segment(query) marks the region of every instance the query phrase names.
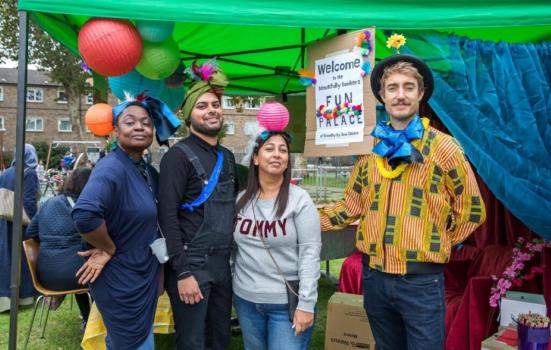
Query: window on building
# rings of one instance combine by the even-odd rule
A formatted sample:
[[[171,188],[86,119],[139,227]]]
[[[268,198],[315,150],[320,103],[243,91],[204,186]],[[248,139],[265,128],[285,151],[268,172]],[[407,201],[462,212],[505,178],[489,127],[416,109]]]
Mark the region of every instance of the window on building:
[[[4,92],[3,87],[0,87],[0,101],[3,101],[4,99]]]
[[[245,109],[253,110],[257,110],[260,109],[260,105],[263,103],[264,99],[265,98],[259,97],[246,97],[244,101],[244,105]]]
[[[86,104],[88,105],[92,105],[93,103],[93,94],[94,93],[90,92],[88,94],[87,92],[86,99]]]
[[[234,135],[235,133],[235,122],[233,121],[227,121],[225,122],[226,128],[226,134],[229,135]]]
[[[44,130],[43,125],[43,118],[39,117],[31,117],[26,119],[26,131],[35,132],[41,132]]]
[[[27,102],[39,102],[39,103],[43,102],[43,89],[41,88],[27,88]]]
[[[72,132],[72,126],[71,122],[69,118],[61,118],[63,119],[58,119],[58,132]]]
[[[222,101],[222,108],[225,109],[234,109],[235,107],[234,101],[233,101],[232,97],[228,96],[223,96]]]
[[[64,89],[58,89],[57,91],[57,95],[56,102],[62,104],[66,104],[67,102],[67,96]]]
[[[0,116],[0,131],[5,131],[5,120],[3,116]]]
[[[255,121],[246,121],[244,127],[244,133],[249,136],[253,135],[257,132],[258,128],[258,123]]]

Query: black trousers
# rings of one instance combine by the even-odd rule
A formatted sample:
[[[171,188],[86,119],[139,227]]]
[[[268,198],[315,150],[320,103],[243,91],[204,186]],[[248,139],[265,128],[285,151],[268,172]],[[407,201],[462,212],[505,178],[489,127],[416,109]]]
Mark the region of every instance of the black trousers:
[[[173,269],[166,269],[165,287],[170,298],[174,317],[176,333],[177,350],[224,350],[228,348],[231,334],[230,325],[232,298],[231,275],[229,264],[229,255],[225,253],[216,255],[205,255],[205,260],[200,267],[194,268],[193,273],[198,283],[204,298],[197,304],[186,304],[180,300],[177,288],[177,277]]]

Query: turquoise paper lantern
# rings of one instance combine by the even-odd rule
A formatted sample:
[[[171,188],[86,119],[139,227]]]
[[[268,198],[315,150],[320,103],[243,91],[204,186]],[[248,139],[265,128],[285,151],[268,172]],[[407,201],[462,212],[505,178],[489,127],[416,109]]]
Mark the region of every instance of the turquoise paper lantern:
[[[172,88],[166,86],[161,95],[160,100],[167,104],[172,111],[177,111],[181,106],[183,102],[185,93],[185,89],[183,85]]]
[[[174,28],[174,22],[157,21],[137,20],[135,23],[135,25],[142,38],[144,41],[155,42],[155,43],[164,41],[170,37],[172,33]]]
[[[175,71],[180,63],[179,47],[173,39],[170,38],[160,43],[153,43],[145,41],[143,43],[143,52],[142,57],[136,68],[137,71],[144,76],[150,79],[158,80],[167,78]]]
[[[134,96],[135,96],[145,91],[146,95],[156,98],[160,98],[161,94],[165,88],[165,83],[161,80],[154,80],[146,78],[134,69],[129,73],[120,76],[108,78],[109,85],[113,94],[120,100],[125,100],[125,92]]]

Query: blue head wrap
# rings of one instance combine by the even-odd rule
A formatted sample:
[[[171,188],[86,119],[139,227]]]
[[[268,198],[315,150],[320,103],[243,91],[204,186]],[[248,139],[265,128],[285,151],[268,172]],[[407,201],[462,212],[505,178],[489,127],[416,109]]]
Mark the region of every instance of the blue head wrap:
[[[123,111],[127,108],[134,105],[143,107],[148,113],[152,120],[155,127],[156,136],[157,140],[160,145],[168,145],[168,139],[177,129],[182,123],[164,102],[152,97],[146,96],[144,97],[138,97],[138,99],[123,102],[112,108],[113,118],[113,124],[116,125],[118,118]]]

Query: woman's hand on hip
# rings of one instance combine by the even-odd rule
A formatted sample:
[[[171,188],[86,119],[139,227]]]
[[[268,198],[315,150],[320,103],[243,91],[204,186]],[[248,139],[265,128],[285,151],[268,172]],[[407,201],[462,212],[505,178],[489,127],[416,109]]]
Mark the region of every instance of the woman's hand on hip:
[[[293,327],[295,331],[295,335],[297,336],[306,330],[313,325],[314,317],[314,313],[309,312],[297,309],[296,310],[294,315],[293,326]]]
[[[194,276],[190,276],[180,280],[179,279],[177,285],[179,296],[181,301],[187,304],[195,304],[200,302],[203,298],[201,291],[197,282]]]
[[[84,285],[95,282],[95,281],[107,263],[111,260],[112,256],[105,251],[97,248],[94,248],[89,250],[78,252],[78,255],[84,257],[89,257],[87,261],[83,265],[77,272],[76,275],[79,284]]]

